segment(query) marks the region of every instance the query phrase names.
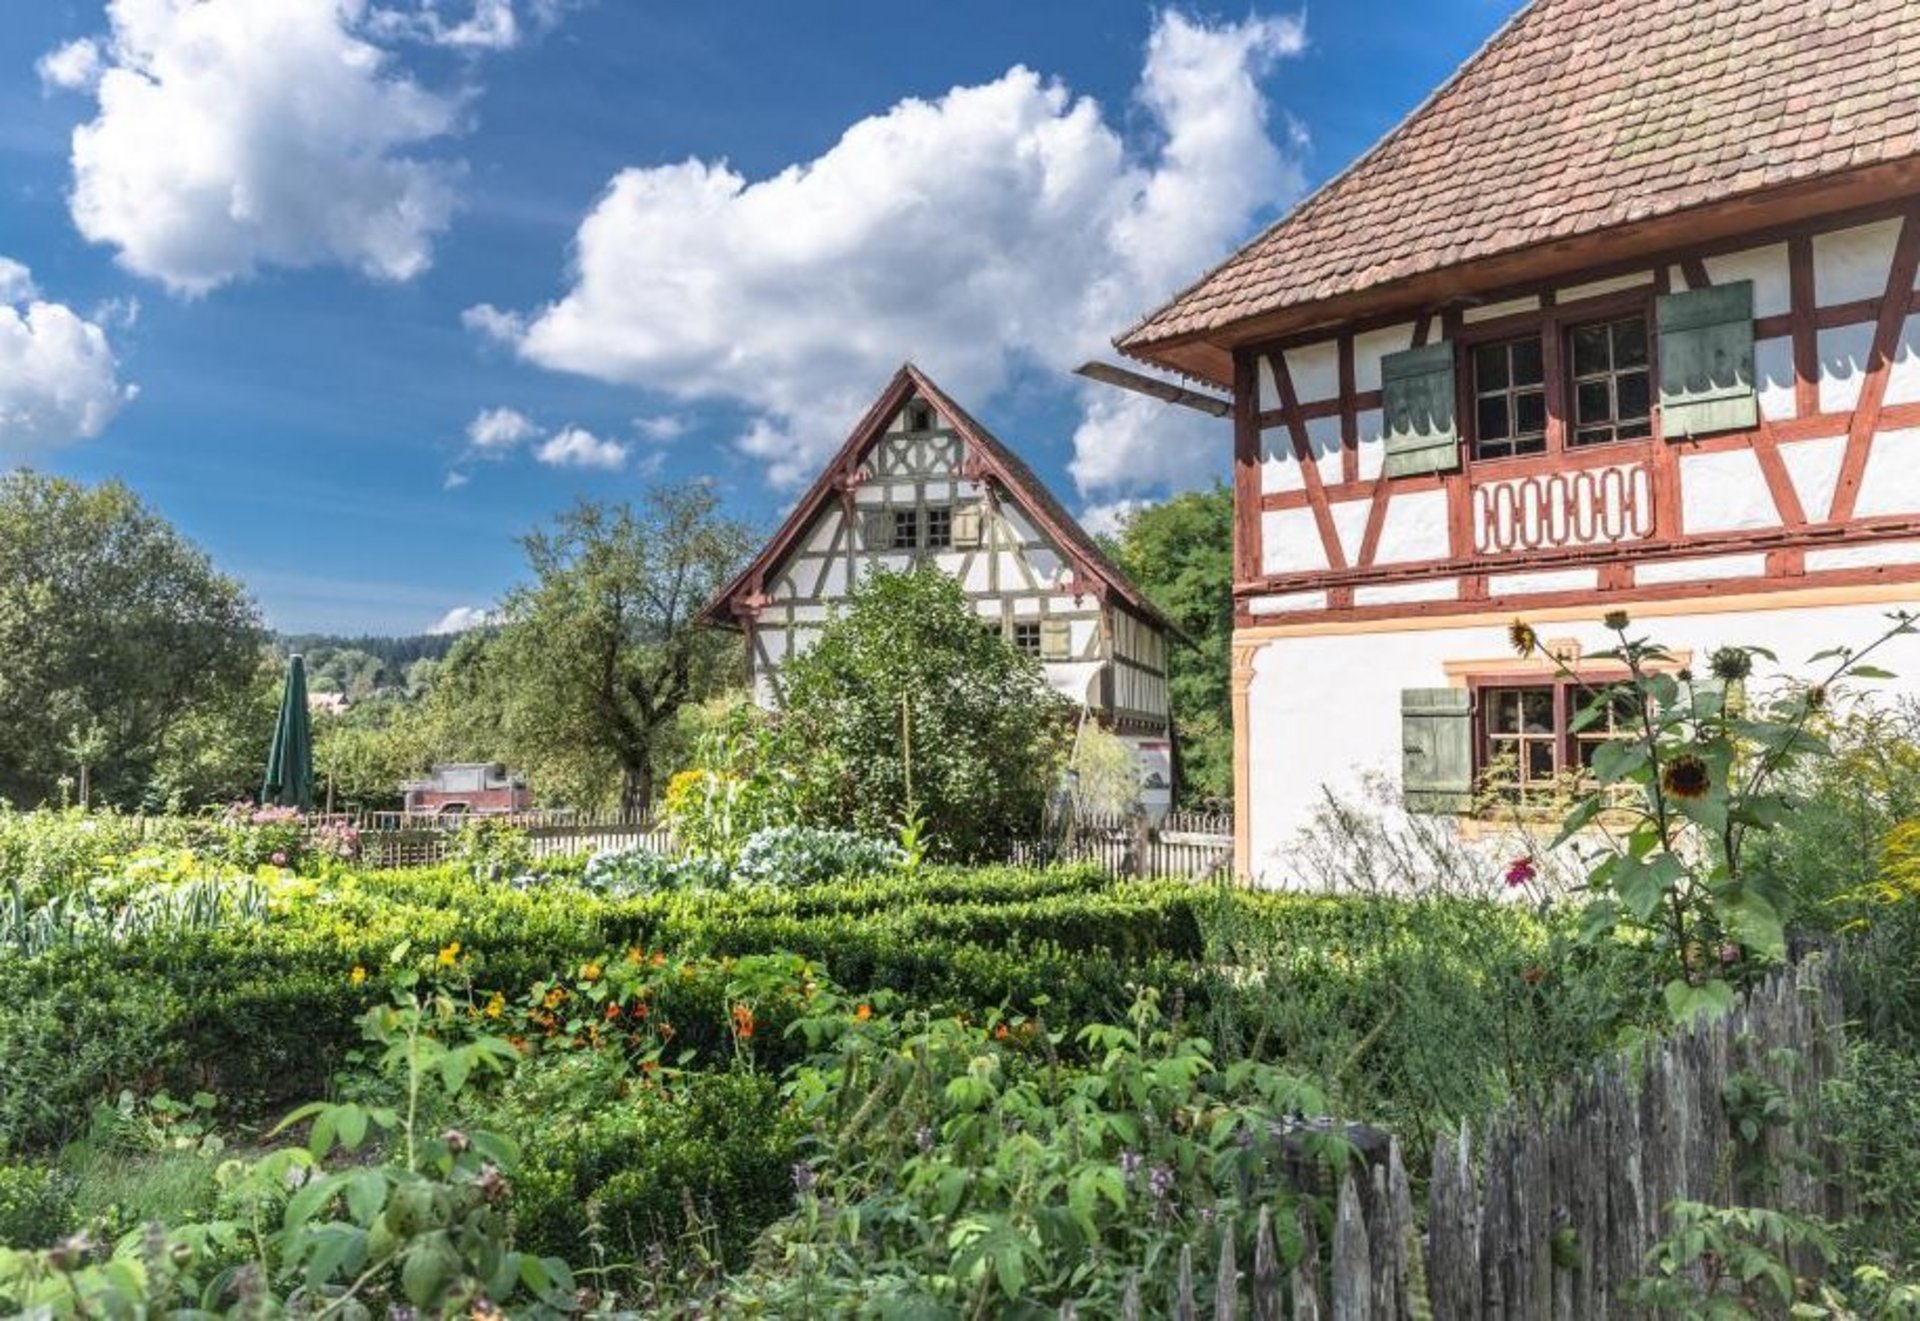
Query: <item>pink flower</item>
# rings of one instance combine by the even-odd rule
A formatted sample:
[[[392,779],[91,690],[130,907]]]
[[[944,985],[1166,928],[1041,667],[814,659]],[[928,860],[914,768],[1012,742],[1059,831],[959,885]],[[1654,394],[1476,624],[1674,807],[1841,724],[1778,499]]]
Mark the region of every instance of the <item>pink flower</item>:
[[[1537,878],[1537,869],[1533,858],[1529,855],[1514,859],[1509,865],[1505,875],[1505,881],[1508,887],[1516,887],[1532,883]]]
[[[274,865],[283,867],[287,865],[288,859],[287,853],[283,850],[277,850],[271,856],[271,860]]]
[[[1730,965],[1738,960],[1740,953],[1739,947],[1735,943],[1727,942],[1721,945],[1719,951],[1720,960],[1725,965]]]

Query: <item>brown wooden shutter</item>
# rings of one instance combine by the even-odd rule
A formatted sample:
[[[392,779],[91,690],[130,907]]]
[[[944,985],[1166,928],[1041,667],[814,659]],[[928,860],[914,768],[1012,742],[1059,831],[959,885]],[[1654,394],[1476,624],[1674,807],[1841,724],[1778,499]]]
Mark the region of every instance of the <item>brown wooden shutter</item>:
[[[1655,304],[1663,436],[1673,439],[1758,426],[1759,414],[1754,382],[1753,284],[1749,280],[1661,296]]]
[[[866,509],[861,513],[862,542],[865,549],[869,551],[892,549],[894,527],[893,512],[888,509]]]
[[[1071,658],[1071,625],[1069,620],[1049,618],[1042,621],[1041,630],[1041,659],[1051,661],[1063,661]]]
[[[1467,688],[1411,688],[1402,691],[1403,795],[1407,811],[1425,814],[1455,814],[1470,811],[1472,798],[1472,693]]]
[[[1385,422],[1385,474],[1392,477],[1457,470],[1460,463],[1458,427],[1456,421],[1456,389],[1454,347],[1449,340],[1384,356],[1381,363]]]

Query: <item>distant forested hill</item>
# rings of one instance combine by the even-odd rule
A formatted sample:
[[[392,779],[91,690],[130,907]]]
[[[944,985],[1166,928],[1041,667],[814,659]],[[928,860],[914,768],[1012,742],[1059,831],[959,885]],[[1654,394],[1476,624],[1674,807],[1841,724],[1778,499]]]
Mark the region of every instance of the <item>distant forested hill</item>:
[[[366,635],[354,637],[316,634],[276,635],[275,646],[284,655],[299,653],[305,657],[310,690],[321,692],[339,692],[356,701],[383,690],[409,690],[422,686],[424,662],[436,664],[444,659],[457,640],[458,634],[424,634],[400,637]]]

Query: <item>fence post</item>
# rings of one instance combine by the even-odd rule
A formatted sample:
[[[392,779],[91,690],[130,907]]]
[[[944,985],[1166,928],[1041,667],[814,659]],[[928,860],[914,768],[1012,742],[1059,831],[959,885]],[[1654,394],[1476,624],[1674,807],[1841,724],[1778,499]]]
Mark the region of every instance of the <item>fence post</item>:
[[[1343,1175],[1337,1199],[1332,1261],[1331,1321],[1372,1321],[1373,1267],[1368,1236],[1352,1174]]]

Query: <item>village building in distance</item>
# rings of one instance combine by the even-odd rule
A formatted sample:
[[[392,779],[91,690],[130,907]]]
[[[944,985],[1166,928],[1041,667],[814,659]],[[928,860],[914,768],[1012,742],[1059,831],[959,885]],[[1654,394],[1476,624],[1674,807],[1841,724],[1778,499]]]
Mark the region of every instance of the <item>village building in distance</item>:
[[[500,763],[436,763],[429,777],[401,784],[405,813],[416,814],[489,816],[531,811],[533,804],[532,794],[524,779]]]
[[[1237,862],[1243,877],[1284,885],[1288,844],[1329,790],[1351,797],[1364,771],[1399,768],[1409,808],[1462,815],[1483,770],[1506,763],[1519,798],[1557,776],[1578,775],[1603,728],[1573,729],[1577,689],[1540,658],[1515,659],[1508,625],[1524,617],[1586,684],[1619,676],[1585,659],[1611,640],[1598,621],[1614,608],[1697,663],[1723,644],[1766,645],[1797,671],[1815,650],[1873,640],[1890,610],[1920,606],[1920,11],[1907,0],[1668,3],[1664,0],[1534,0],[1396,130],[1265,233],[1115,342],[1125,354],[1233,392]]]
[[[864,573],[931,563],[959,580],[984,622],[1001,630],[1009,643],[1039,660],[1049,685],[1132,746],[1141,768],[1144,808],[1162,812],[1170,803],[1174,776],[1167,683],[1171,627],[1018,457],[911,364],[902,367],[769,542],[706,609],[706,622],[743,631],[755,701],[771,710],[780,706],[782,665],[805,650]]]

